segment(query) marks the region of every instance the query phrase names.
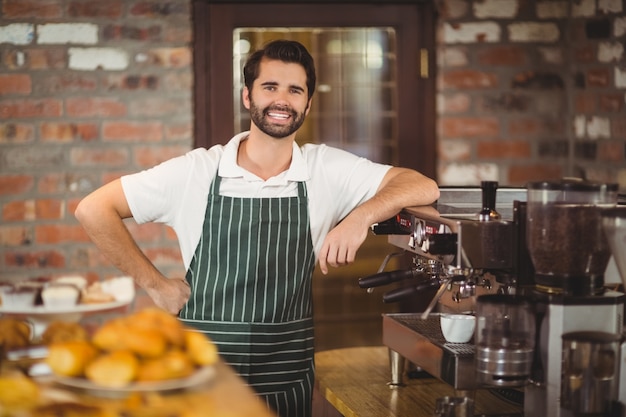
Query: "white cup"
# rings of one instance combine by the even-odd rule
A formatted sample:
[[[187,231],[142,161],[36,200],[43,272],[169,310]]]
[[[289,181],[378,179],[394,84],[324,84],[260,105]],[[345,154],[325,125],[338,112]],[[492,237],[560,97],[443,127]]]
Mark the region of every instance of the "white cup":
[[[440,315],[440,321],[442,333],[446,341],[450,343],[466,343],[470,341],[474,332],[476,320],[475,316],[463,314],[444,314],[446,313]]]

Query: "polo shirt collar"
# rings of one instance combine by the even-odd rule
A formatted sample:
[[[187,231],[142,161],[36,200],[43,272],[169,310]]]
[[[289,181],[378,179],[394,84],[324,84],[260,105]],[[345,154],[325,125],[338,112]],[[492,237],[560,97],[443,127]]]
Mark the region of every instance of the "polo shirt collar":
[[[219,168],[218,172],[220,177],[227,178],[242,178],[248,181],[260,181],[261,179],[255,175],[237,165],[237,153],[240,142],[249,136],[247,131],[238,134],[231,139],[224,147],[222,156],[219,163]],[[305,181],[309,179],[308,167],[301,150],[294,140],[292,151],[292,160],[288,170],[274,178],[281,178],[285,181],[294,181],[298,182]]]

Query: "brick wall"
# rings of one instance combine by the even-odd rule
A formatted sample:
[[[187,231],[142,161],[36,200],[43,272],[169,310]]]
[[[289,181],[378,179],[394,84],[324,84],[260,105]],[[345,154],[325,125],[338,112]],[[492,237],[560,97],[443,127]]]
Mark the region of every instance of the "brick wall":
[[[600,181],[619,182],[622,193],[626,191],[626,58],[624,52],[626,25],[624,2],[620,0],[444,0],[438,2],[441,17],[438,27],[438,110],[439,182],[443,184],[478,184],[480,180],[489,179],[510,185],[523,185],[528,181],[558,178],[562,176],[581,176]]]
[[[85,194],[116,177],[151,166],[167,158],[184,153],[192,147],[192,86],[190,0],[153,1],[2,0],[0,16],[0,239],[0,280],[15,280],[27,277],[53,276],[69,272],[86,274],[93,280],[118,274],[89,242],[73,215],[76,204]],[[157,265],[168,274],[184,274],[174,233],[166,227],[155,225],[138,226],[129,221],[129,228]]]
[[[0,280],[78,272],[96,279],[118,274],[95,250],[72,215],[75,205],[82,196],[104,183],[127,172],[133,172],[189,150],[193,144],[190,0],[114,0],[103,2],[80,0],[2,0],[0,12],[0,255]],[[438,30],[439,180],[441,184],[478,184],[481,179],[497,179],[502,184],[519,185],[531,180],[583,173],[592,178],[619,182],[626,190],[626,119],[625,115],[626,71],[624,56],[626,24],[623,0],[540,1],[524,0],[441,0]],[[129,227],[148,254],[166,274],[182,274],[178,250],[172,230],[156,225],[135,226],[131,221]]]

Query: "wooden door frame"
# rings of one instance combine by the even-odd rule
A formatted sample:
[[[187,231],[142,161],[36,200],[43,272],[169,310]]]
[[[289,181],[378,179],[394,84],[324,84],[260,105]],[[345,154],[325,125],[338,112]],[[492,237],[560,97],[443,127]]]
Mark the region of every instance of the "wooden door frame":
[[[193,17],[194,39],[193,43],[195,80],[194,97],[194,124],[195,146],[208,147],[227,142],[234,134],[234,117],[232,95],[232,36],[224,36],[238,27],[270,26],[279,27],[342,27],[389,26],[397,29],[398,51],[413,51],[398,54],[398,75],[399,105],[398,110],[399,160],[398,165],[418,170],[436,180],[436,117],[435,98],[436,94],[435,77],[435,9],[431,2],[422,0],[386,1],[343,1],[323,0],[292,3],[279,0],[255,3],[238,1],[193,0]],[[423,77],[420,72],[421,51],[428,51],[428,77]]]

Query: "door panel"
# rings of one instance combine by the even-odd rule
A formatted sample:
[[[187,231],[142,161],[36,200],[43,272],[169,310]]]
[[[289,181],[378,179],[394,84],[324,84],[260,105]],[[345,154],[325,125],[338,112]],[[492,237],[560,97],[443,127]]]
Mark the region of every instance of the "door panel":
[[[195,129],[196,145],[206,147],[227,142],[235,132],[233,120],[233,29],[245,27],[377,27],[393,27],[396,35],[397,61],[396,67],[398,87],[397,102],[397,149],[394,164],[416,169],[435,179],[435,135],[434,42],[434,11],[430,2],[401,3],[389,2],[379,4],[367,3],[312,4],[256,3],[252,4],[194,1],[194,54],[196,87],[195,92]],[[422,77],[420,69],[420,50],[428,51],[428,77]],[[383,137],[388,133],[389,126],[383,123],[378,127]],[[359,121],[347,124],[358,131]],[[390,153],[382,147],[381,154]]]

